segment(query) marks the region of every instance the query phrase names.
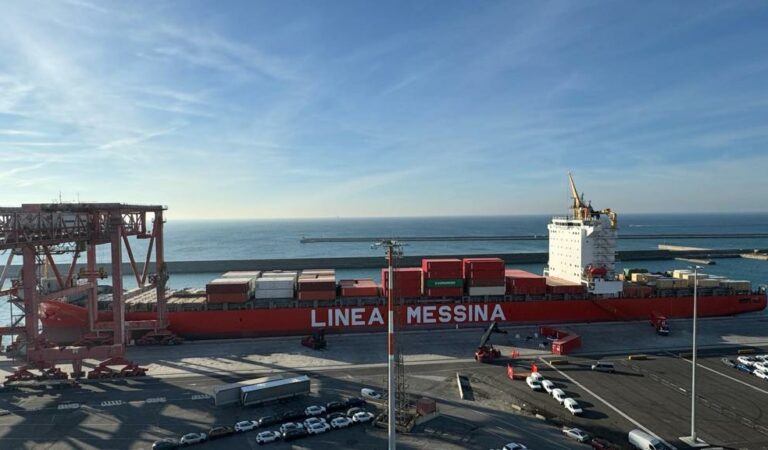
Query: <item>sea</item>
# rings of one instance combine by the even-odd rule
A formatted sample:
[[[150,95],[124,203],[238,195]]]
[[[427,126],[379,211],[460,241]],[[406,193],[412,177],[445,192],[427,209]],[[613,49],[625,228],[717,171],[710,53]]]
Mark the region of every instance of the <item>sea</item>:
[[[544,235],[552,216],[538,215],[515,216],[392,218],[270,219],[258,220],[167,220],[165,227],[165,252],[167,261],[344,257],[353,256],[384,256],[382,249],[372,247],[373,242],[319,243],[301,243],[302,237],[368,237],[447,236]],[[619,214],[619,233],[651,235],[697,233],[768,233],[768,213],[714,214]],[[464,255],[498,253],[546,252],[548,244],[544,241],[442,241],[438,242],[407,242],[403,249],[406,255]],[[661,244],[708,248],[768,249],[768,239],[719,239],[663,239],[617,240],[618,250],[656,249]],[[715,259],[716,264],[705,268],[704,272],[741,280],[748,280],[757,285],[768,284],[768,262],[736,258]],[[202,287],[221,273],[171,274],[168,286],[173,289]],[[689,263],[672,260],[619,262],[617,267],[644,267],[654,272],[688,267]],[[337,278],[372,278],[379,281],[379,271],[374,269],[337,270]],[[131,242],[136,260],[142,260],[147,240]],[[105,266],[109,260],[109,248],[102,245],[97,251],[97,261]],[[0,304],[0,324],[10,320],[10,304]],[[540,274],[544,268],[544,264],[524,264],[514,266]],[[124,288],[136,287],[136,280],[131,276],[124,276]]]

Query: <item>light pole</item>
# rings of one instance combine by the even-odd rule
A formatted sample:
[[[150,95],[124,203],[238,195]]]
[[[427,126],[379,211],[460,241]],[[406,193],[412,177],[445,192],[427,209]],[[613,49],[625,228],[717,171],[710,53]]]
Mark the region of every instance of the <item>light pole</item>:
[[[696,390],[697,347],[697,302],[698,276],[698,270],[703,268],[701,266],[695,265],[690,268],[694,268],[693,314],[692,347],[692,376],[691,399],[691,428],[690,435],[680,439],[691,447],[702,447],[708,445],[696,437],[695,424]]]

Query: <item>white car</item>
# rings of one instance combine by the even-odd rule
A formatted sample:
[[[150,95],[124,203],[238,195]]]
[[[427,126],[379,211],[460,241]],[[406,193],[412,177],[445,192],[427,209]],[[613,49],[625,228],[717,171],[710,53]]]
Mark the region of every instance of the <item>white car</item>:
[[[305,410],[305,414],[308,416],[318,416],[326,413],[326,407],[322,406],[313,405],[308,407]]]
[[[316,422],[312,424],[313,425],[307,427],[307,430],[308,434],[321,434],[326,432],[330,430],[330,426],[324,421],[322,422]]]
[[[751,367],[755,364],[756,360],[755,357],[742,355],[737,357],[737,361],[749,367]]]
[[[558,388],[559,389],[553,389],[551,392],[552,397],[556,400],[557,400],[559,404],[563,404],[564,400],[568,397],[567,396],[563,390]]]
[[[562,432],[567,436],[580,442],[587,442],[590,438],[589,434],[582,430],[578,428],[573,428],[563,427]]]
[[[247,420],[245,421],[241,421],[236,423],[234,427],[235,431],[238,432],[244,432],[254,430],[258,425],[257,421]]]
[[[339,429],[348,427],[349,426],[353,423],[352,420],[346,417],[337,417],[333,419],[332,419],[330,423],[331,428],[335,429]]]
[[[353,422],[358,423],[364,423],[369,422],[373,420],[374,416],[372,413],[366,411],[362,411],[354,414],[352,418]]]
[[[541,373],[537,372],[534,372],[530,374],[530,377],[540,382],[544,380],[545,379],[544,377]]]
[[[541,382],[537,379],[531,376],[527,376],[529,377],[526,377],[526,384],[533,390],[541,390],[542,388]]]
[[[282,424],[279,429],[279,430],[281,434],[285,434],[287,431],[297,429],[303,429],[304,427],[305,426],[301,423],[293,422],[289,422]]]
[[[180,441],[179,441],[181,445],[188,445],[197,444],[206,441],[207,437],[206,433],[188,433],[181,437]]]
[[[753,372],[754,375],[764,380],[768,380],[768,371],[761,370],[757,370]]]
[[[763,354],[759,355],[754,355],[755,359],[766,362],[768,362],[768,354]]]
[[[379,400],[383,398],[383,394],[382,393],[369,388],[362,388],[361,391],[361,395],[366,398],[372,399]]]
[[[304,428],[308,428],[317,424],[321,424],[326,423],[326,419],[324,418],[314,417],[310,417],[303,422]]]
[[[584,412],[578,403],[578,402],[571,398],[566,398],[563,402],[563,406],[570,412],[574,415],[580,415]]]
[[[277,440],[281,437],[280,433],[276,431],[264,431],[259,433],[256,437],[256,442],[259,444],[263,444],[273,442]]]
[[[542,380],[541,383],[542,388],[549,394],[556,388],[556,386],[552,381],[548,380]]]
[[[759,371],[768,371],[768,362],[760,361],[756,361],[753,365],[754,369],[755,369]]]
[[[528,449],[525,445],[518,443],[508,443],[501,449],[504,450],[528,450]]]

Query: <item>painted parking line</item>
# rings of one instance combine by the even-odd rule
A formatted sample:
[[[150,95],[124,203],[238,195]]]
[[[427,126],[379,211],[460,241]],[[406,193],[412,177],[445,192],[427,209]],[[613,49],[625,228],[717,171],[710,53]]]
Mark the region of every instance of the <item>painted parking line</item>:
[[[189,398],[192,400],[204,400],[212,398],[210,395],[204,394],[195,394],[197,395],[193,395]]]
[[[65,403],[63,404],[59,404],[57,407],[58,410],[64,410],[77,409],[81,408],[79,403]]]
[[[560,370],[545,359],[540,357],[539,359],[544,363],[577,386],[579,387],[599,401],[639,428],[665,444],[675,450],[677,450],[676,447],[667,442],[647,428],[612,404],[595,393],[582,384],[577,381],[569,375]]]
[[[701,363],[697,363],[697,367],[699,367],[726,378],[741,384],[764,394],[768,394],[768,391],[755,386],[751,384],[733,377],[724,373],[703,365]],[[679,358],[691,364],[693,364],[691,360],[684,358]],[[671,354],[676,357],[678,355]]]
[[[152,398],[148,398],[146,401],[146,403],[164,403],[167,401],[166,397],[154,397]]]
[[[102,407],[119,406],[123,405],[123,401],[121,400],[112,400],[108,401],[102,401],[101,404]]]

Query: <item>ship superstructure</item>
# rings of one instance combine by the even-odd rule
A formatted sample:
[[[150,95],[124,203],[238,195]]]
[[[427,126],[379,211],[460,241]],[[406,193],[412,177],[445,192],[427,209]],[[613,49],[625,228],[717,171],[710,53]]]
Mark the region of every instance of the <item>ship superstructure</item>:
[[[570,215],[566,217],[554,217],[548,226],[549,236],[549,261],[545,275],[584,285],[589,293],[600,295],[616,296],[622,292],[623,282],[616,279],[615,267],[617,227],[617,216],[610,208],[600,211],[594,210],[590,204],[586,204],[577,189],[570,173],[569,180],[573,202]]]

